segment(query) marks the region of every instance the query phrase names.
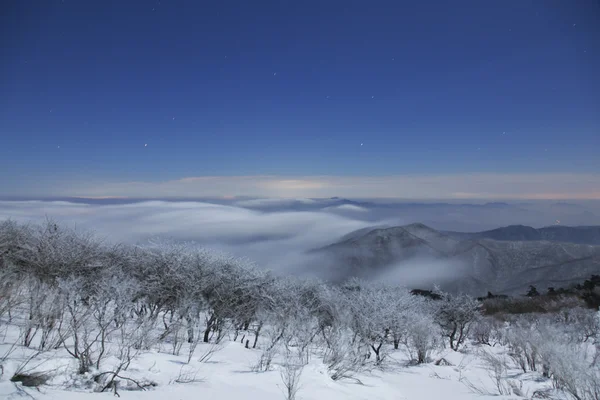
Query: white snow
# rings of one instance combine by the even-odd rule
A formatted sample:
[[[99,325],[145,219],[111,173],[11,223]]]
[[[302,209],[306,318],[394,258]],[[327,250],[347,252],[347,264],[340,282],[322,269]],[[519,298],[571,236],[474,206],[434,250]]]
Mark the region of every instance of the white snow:
[[[406,355],[400,350],[394,351],[383,366],[357,375],[361,383],[349,380],[333,381],[318,354],[313,354],[311,361],[303,368],[297,399],[324,399],[331,400],[354,399],[368,400],[427,399],[480,399],[485,398],[512,399],[516,396],[494,396],[495,386],[487,368],[476,354],[480,349],[476,346],[468,346],[465,351],[459,352],[448,350],[436,354],[435,359],[443,358],[453,364],[452,366],[437,366],[431,363],[414,366],[408,365]],[[261,350],[246,349],[240,342],[230,341],[207,362],[201,363],[196,360],[212,345],[201,343],[196,350],[196,357],[187,365],[187,350],[183,348],[180,356],[171,355],[167,346],[163,345],[141,355],[123,375],[137,380],[154,382],[158,385],[145,391],[130,391],[119,389],[118,394],[124,399],[157,400],[195,399],[202,398],[222,400],[235,399],[260,400],[274,400],[285,399],[279,364],[275,363],[271,370],[266,372],[253,372],[252,367],[261,354]],[[40,354],[28,363],[36,371],[51,371],[55,375],[48,385],[41,386],[38,390],[8,381],[20,364],[36,351],[18,346],[4,364],[4,372],[0,379],[0,398],[12,399],[23,398],[22,390],[41,400],[46,399],[74,400],[113,397],[112,393],[93,393],[90,388],[79,387],[73,380],[76,364],[63,349]],[[522,374],[515,370],[510,373],[523,383],[523,391],[531,393],[536,389],[550,387],[549,382],[535,382],[534,376]],[[13,326],[1,339],[0,358],[8,352],[19,334]],[[489,391],[489,395],[478,394],[468,387],[468,382],[484,391]],[[486,346],[487,350],[502,354],[506,349]],[[195,382],[177,383],[178,378]]]

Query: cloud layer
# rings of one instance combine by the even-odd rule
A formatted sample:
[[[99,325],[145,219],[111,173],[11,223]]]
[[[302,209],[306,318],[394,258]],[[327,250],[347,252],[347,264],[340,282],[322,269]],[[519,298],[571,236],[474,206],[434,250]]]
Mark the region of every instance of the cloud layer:
[[[473,231],[520,223],[538,227],[552,224],[559,218],[566,225],[600,224],[600,202],[530,202],[477,204],[457,203],[358,202],[342,199],[265,199],[223,200],[219,203],[204,201],[155,201],[97,200],[85,202],[53,201],[0,201],[0,221],[9,218],[23,222],[41,222],[48,217],[68,226],[94,231],[109,242],[141,242],[154,237],[163,237],[184,241],[194,241],[204,246],[250,259],[258,265],[280,273],[306,274],[326,277],[332,273],[323,255],[306,252],[332,243],[349,233],[362,228],[383,225],[391,226],[422,222],[436,229]],[[461,266],[425,260],[409,260],[400,266],[388,269],[376,279],[420,286],[433,276],[438,280],[461,271]]]
[[[0,220],[9,218],[25,222],[41,222],[48,216],[63,224],[93,230],[110,241],[134,243],[158,236],[185,241],[195,241],[205,246],[247,257],[261,265],[274,269],[291,268],[306,250],[335,240],[349,231],[365,227],[370,223],[322,211],[285,212],[264,212],[235,206],[197,202],[175,202],[153,201],[114,205],[102,205],[80,204],[56,201],[1,201],[0,206]]]
[[[380,202],[354,202],[342,199],[263,199],[231,200],[224,204],[194,201],[152,201],[111,203],[110,201],[79,203],[64,201],[0,201],[0,221],[9,218],[24,222],[41,222],[48,216],[60,223],[94,231],[109,241],[135,243],[157,236],[188,241],[196,241],[202,245],[249,258],[259,265],[278,271],[301,273],[306,270],[317,271],[325,261],[306,254],[307,250],[324,246],[337,240],[351,231],[375,225],[399,225],[417,222],[422,222],[436,229],[473,231],[520,223],[538,227],[553,224],[558,219],[567,225],[600,224],[600,202],[579,203],[547,202],[472,204]]]

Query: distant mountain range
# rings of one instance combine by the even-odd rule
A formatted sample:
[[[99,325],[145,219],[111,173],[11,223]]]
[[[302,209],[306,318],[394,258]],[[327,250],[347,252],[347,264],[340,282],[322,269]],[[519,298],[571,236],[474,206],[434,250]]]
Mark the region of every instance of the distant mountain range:
[[[443,233],[456,238],[465,239],[489,239],[507,241],[547,241],[596,245],[600,245],[600,226],[581,226],[573,227],[557,225],[537,229],[528,226],[520,225],[512,225],[482,232],[472,233],[451,232],[449,231]]]
[[[525,226],[511,226],[478,233],[441,232],[419,223],[402,226],[366,228],[350,233],[337,242],[312,251],[312,255],[318,255],[325,265],[321,271],[328,279],[339,282],[354,276],[369,279],[381,279],[414,287],[427,288],[437,284],[448,290],[465,292],[475,295],[483,295],[489,292],[511,294],[524,293],[530,284],[543,291],[548,287],[562,287],[584,280],[592,274],[600,274],[600,226],[579,227],[554,226],[538,229]]]

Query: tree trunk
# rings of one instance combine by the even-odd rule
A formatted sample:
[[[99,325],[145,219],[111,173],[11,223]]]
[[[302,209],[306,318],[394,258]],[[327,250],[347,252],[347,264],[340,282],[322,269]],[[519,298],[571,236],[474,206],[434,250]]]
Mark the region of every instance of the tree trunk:
[[[216,320],[216,318],[214,314],[212,314],[207,323],[207,325],[204,334],[203,341],[206,343],[210,342],[209,341],[210,333],[213,327]]]
[[[194,339],[194,332],[193,321],[191,317],[187,316],[186,318],[187,326],[188,339],[188,343],[193,343]]]
[[[383,342],[380,342],[377,347],[373,345],[371,345],[371,347],[374,352],[376,356],[376,363],[380,363],[381,361],[380,352]]]
[[[455,337],[457,332],[457,328],[455,326],[449,336],[450,347],[452,350],[457,351],[457,349],[455,346]]]
[[[253,350],[254,349],[256,348],[259,335],[260,332],[262,327],[262,322],[260,322],[256,330],[255,335],[253,346]]]

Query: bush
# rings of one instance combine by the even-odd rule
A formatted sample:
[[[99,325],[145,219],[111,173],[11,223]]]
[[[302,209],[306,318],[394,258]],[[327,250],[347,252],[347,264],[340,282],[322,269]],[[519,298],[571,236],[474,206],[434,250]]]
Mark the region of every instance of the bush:
[[[45,384],[51,379],[51,375],[44,373],[17,373],[11,377],[10,382],[20,382],[23,386],[32,387],[37,387]]]
[[[432,317],[426,314],[419,316],[416,315],[407,321],[407,325],[406,334],[403,342],[407,350],[412,361],[418,364],[429,362],[431,353],[441,346],[441,335],[438,327],[435,323]]]
[[[507,298],[496,298],[484,299],[482,303],[482,313],[485,315],[494,315],[499,317],[503,314],[515,315],[522,314],[549,313],[556,313],[562,310],[580,307],[585,307],[585,302],[576,296],[572,295],[551,296],[541,295],[533,297]]]
[[[435,319],[442,331],[442,335],[447,338],[451,349],[457,351],[464,342],[468,335],[473,322],[477,320],[480,314],[480,303],[476,300],[466,295],[454,295],[438,292],[443,299],[435,304],[438,306]]]

